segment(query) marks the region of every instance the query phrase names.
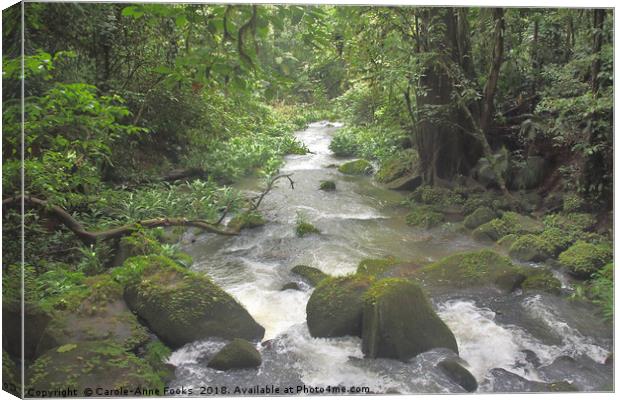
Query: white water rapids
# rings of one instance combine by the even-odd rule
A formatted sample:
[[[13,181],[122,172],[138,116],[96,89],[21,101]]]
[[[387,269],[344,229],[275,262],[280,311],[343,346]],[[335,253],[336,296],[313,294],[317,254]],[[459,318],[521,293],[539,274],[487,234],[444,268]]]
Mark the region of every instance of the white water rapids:
[[[203,233],[183,247],[195,260],[194,269],[205,273],[243,304],[252,316],[266,329],[264,345],[257,345],[264,359],[260,369],[222,372],[206,368],[207,361],[226,343],[216,339],[189,344],[173,353],[169,362],[176,366],[176,378],[172,386],[198,387],[204,385],[252,386],[257,385],[368,386],[372,392],[425,393],[463,391],[434,366],[447,355],[443,351],[432,351],[421,355],[407,363],[391,360],[364,360],[359,338],[320,339],[311,337],[306,326],[305,306],[313,290],[289,272],[294,265],[303,264],[314,266],[329,274],[340,275],[355,271],[360,260],[390,255],[400,259],[435,260],[450,254],[482,247],[467,236],[440,229],[431,232],[411,227],[404,223],[405,210],[398,206],[404,195],[380,188],[369,177],[345,177],[330,165],[344,162],[332,156],[328,148],[335,127],[326,123],[315,123],[297,135],[313,153],[287,156],[281,172],[294,174],[295,190],[283,181],[265,197],[261,209],[269,223],[263,227],[245,231],[238,237],[220,237]],[[567,300],[556,298],[549,302],[539,295],[494,298],[487,293],[452,293],[432,297],[440,316],[455,333],[462,357],[480,384],[480,391],[493,390],[493,379],[489,373],[492,368],[502,368],[530,380],[545,381],[552,373],[542,374],[540,368],[551,365],[559,356],[585,357],[599,366],[611,350],[610,338],[596,336],[596,326],[587,310],[575,312]],[[298,238],[294,230],[298,211],[320,229],[322,234]],[[337,186],[336,192],[318,191],[320,180],[334,180]],[[260,190],[259,181],[251,180],[242,185],[241,190]],[[302,290],[280,290],[287,282],[297,282]],[[526,357],[528,351],[535,354],[536,361]],[[611,374],[602,386],[613,380]],[[579,374],[580,367],[569,373]]]

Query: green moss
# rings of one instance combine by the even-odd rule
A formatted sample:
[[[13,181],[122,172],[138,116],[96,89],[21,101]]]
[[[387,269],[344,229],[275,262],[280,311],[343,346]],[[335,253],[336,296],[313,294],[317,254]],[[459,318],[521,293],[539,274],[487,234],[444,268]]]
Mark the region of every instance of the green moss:
[[[580,211],[585,206],[585,201],[579,196],[575,194],[569,194],[564,197],[563,202],[563,211],[566,213],[572,213]]]
[[[304,214],[297,212],[296,229],[295,229],[297,237],[303,237],[310,234],[319,234],[321,233],[319,229],[309,222]]]
[[[291,272],[300,276],[306,280],[310,285],[315,286],[320,282],[329,276],[320,270],[316,268],[304,265],[298,265],[292,268]]]
[[[487,249],[477,251],[461,253],[450,256],[417,270],[414,276],[423,282],[438,285],[445,285],[457,287],[467,287],[484,286],[490,284],[495,284],[503,289],[510,290],[514,288],[512,283],[513,277],[516,285],[522,275],[521,269],[513,265],[508,258]]]
[[[228,227],[235,231],[239,231],[243,229],[249,229],[258,227],[264,225],[266,222],[263,216],[259,213],[255,211],[251,211],[235,215],[228,223]]]
[[[524,291],[543,291],[556,294],[560,293],[561,289],[561,283],[558,279],[554,277],[551,271],[545,268],[526,269],[526,278],[521,286]]]
[[[338,169],[338,171],[344,174],[353,175],[369,175],[373,173],[373,168],[371,164],[366,160],[361,159],[359,160],[353,161],[342,164]]]
[[[511,257],[521,261],[543,261],[549,258],[552,254],[553,249],[548,242],[542,240],[541,235],[536,235],[528,234],[520,237],[510,246],[509,253]]]
[[[423,206],[417,206],[406,216],[406,220],[407,224],[414,226],[420,226],[428,229],[438,225],[444,221],[444,215],[441,213],[434,210],[436,209],[432,206],[421,205]]]
[[[375,176],[376,181],[382,183],[387,183],[392,181],[405,175],[412,170],[412,159],[404,157],[398,157],[390,160],[382,164],[381,167]]]
[[[261,356],[253,344],[245,340],[239,339],[234,339],[218,352],[208,363],[208,367],[225,371],[233,369],[254,368],[260,366],[262,362]]]
[[[596,222],[595,218],[591,214],[583,213],[567,213],[565,214],[551,214],[544,217],[543,221],[545,228],[554,228],[559,229],[570,242],[574,242],[578,240],[584,240],[588,239],[590,235],[586,231],[592,228]]]
[[[16,396],[17,397],[21,397],[21,379],[17,379],[21,374],[16,365],[4,349],[2,352],[2,389]]]
[[[334,181],[328,180],[323,180],[325,181],[321,181],[320,184],[319,189],[325,191],[332,191],[336,190],[336,185]]]
[[[478,208],[472,213],[467,216],[464,221],[464,225],[469,229],[474,229],[481,225],[486,223],[492,220],[496,217],[496,214],[491,208],[484,206]]]
[[[447,206],[464,205],[465,200],[462,194],[445,188],[428,186],[420,186],[411,194],[411,199],[418,203],[436,206]]]
[[[613,320],[614,310],[614,263],[609,263],[593,274],[593,278],[590,284],[589,292],[594,302],[600,306],[605,319],[609,320]]]
[[[41,390],[46,389],[55,389],[63,387],[74,387],[78,389],[78,393],[83,393],[84,388],[102,387],[106,388],[129,387],[135,387],[140,386],[162,390],[163,382],[147,362],[141,360],[120,346],[108,341],[82,342],[74,346],[52,349],[41,356],[28,368],[27,375],[28,386]]]
[[[512,245],[519,237],[519,235],[515,234],[509,234],[504,236],[499,240],[497,241],[497,245],[502,248],[506,250],[508,250]]]
[[[613,259],[613,246],[609,243],[604,243],[596,244],[579,241],[559,255],[559,262],[565,267],[574,275],[583,278],[589,278],[591,275]]]
[[[356,336],[361,336],[361,325],[363,302],[362,296],[374,281],[374,277],[367,275],[360,275],[356,274],[344,276],[327,278],[320,282],[312,294],[306,306],[308,328],[313,337],[334,337],[351,335]]]
[[[399,261],[393,257],[386,257],[388,258],[376,259],[365,259],[361,261],[358,265],[356,273],[359,274],[365,274],[375,276],[380,275],[387,271],[391,267],[399,263]]]
[[[141,255],[146,255],[154,253],[159,253],[161,250],[161,244],[157,240],[142,232],[135,232],[130,235],[122,237],[120,241],[120,246],[126,253],[126,258]]]
[[[543,225],[535,219],[512,212],[504,212],[500,218],[496,218],[480,226],[473,231],[472,234],[477,240],[489,240],[496,241],[509,234],[518,234],[539,233],[543,231]]]

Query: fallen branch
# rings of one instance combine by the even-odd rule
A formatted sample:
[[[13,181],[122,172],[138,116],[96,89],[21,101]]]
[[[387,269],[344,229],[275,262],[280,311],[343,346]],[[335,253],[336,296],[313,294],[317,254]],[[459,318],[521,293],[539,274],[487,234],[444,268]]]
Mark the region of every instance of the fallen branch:
[[[233,236],[239,234],[236,232],[222,230],[207,221],[201,220],[191,220],[184,218],[160,218],[144,220],[114,228],[102,231],[89,231],[85,229],[81,223],[61,207],[53,205],[44,200],[35,197],[27,196],[15,196],[2,200],[3,207],[20,205],[23,200],[26,205],[44,208],[47,213],[52,214],[66,227],[70,230],[85,244],[92,244],[98,241],[102,241],[119,238],[130,234],[134,232],[138,226],[149,228],[168,226],[181,226],[196,227],[209,232],[221,235]]]
[[[259,195],[253,198],[252,201],[257,200],[257,202],[253,204],[250,210],[253,211],[257,209],[265,196],[271,191],[275,182],[280,179],[285,178],[289,180],[290,184],[292,190],[294,190],[294,182],[291,178],[292,174],[285,174],[281,175],[278,175],[271,179],[268,184],[266,189]]]

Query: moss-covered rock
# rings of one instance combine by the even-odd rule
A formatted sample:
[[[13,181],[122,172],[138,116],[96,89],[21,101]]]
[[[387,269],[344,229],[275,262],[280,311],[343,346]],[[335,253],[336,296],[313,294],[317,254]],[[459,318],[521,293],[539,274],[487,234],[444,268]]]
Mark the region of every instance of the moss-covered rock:
[[[190,342],[208,337],[235,338],[244,338],[250,340],[260,340],[264,334],[264,330],[238,302],[214,283],[206,276],[188,271],[180,267],[168,258],[161,256],[144,256],[131,258],[116,272],[118,279],[125,283],[124,297],[129,307],[143,319],[157,336],[169,346],[176,348]]]
[[[37,359],[28,369],[26,374],[27,386],[41,390],[55,390],[61,388],[77,388],[77,394],[81,395],[86,388],[99,388],[113,389],[121,387],[133,389],[139,387],[159,390],[163,396],[163,383],[158,375],[146,361],[140,359],[120,346],[107,341],[94,341],[74,344],[70,343],[50,350]]]
[[[295,282],[288,282],[282,286],[281,291],[290,290],[301,290],[300,286]]]
[[[508,234],[499,239],[496,244],[501,248],[507,251],[509,250],[512,245],[519,237],[519,235],[515,234]]]
[[[478,384],[474,376],[463,366],[455,359],[446,359],[438,363],[438,367],[452,380],[468,392],[473,392],[477,390]]]
[[[309,222],[305,220],[298,220],[296,224],[295,232],[298,237],[303,237],[312,234],[319,234],[321,233],[319,229]]]
[[[484,206],[478,208],[472,213],[467,216],[464,221],[464,225],[469,229],[474,229],[481,225],[486,223],[496,218],[496,213],[489,207]]]
[[[569,194],[564,197],[562,203],[562,208],[565,213],[573,213],[577,212],[582,211],[585,205],[585,200],[579,196],[575,194]]]
[[[315,337],[361,336],[362,330],[362,323],[363,295],[375,279],[366,275],[349,275],[338,277],[331,277],[320,282],[312,294],[306,306],[308,328],[311,335]]]
[[[175,370],[174,366],[168,363],[168,359],[172,353],[171,349],[167,347],[164,343],[159,340],[152,340],[144,347],[144,351],[139,356],[151,366],[156,374],[160,377],[163,382],[169,382],[173,380],[175,376],[174,374]]]
[[[325,180],[320,182],[319,189],[325,191],[332,191],[336,190],[336,185],[334,181],[329,180]]]
[[[460,206],[464,205],[465,199],[462,193],[445,188],[429,186],[421,186],[412,193],[411,198],[414,201],[421,204],[432,205],[437,207]]]
[[[387,278],[374,283],[364,295],[362,345],[362,350],[367,357],[373,358],[382,357],[399,359],[405,361],[419,354],[434,348],[448,348],[458,353],[458,347],[454,336],[448,327],[437,315],[419,285],[406,279],[396,278]]]
[[[530,217],[511,212],[504,212],[500,218],[496,218],[476,228],[472,233],[473,237],[479,240],[489,240],[496,241],[505,236],[512,233],[517,234],[526,234],[533,233],[533,234],[542,232],[544,228],[542,223]]]
[[[261,355],[252,343],[242,339],[234,339],[220,350],[208,363],[208,367],[219,370],[225,371],[233,369],[255,368],[261,365],[262,361]]]
[[[129,310],[123,298],[123,287],[108,274],[96,275],[85,280],[85,289],[79,288],[77,296],[81,294],[81,300],[65,303],[63,308],[52,311],[52,318],[45,330],[38,351],[43,351],[70,343],[78,343],[86,341],[95,341],[108,340],[128,351],[132,351],[150,340],[147,330],[139,323],[135,315]]]
[[[425,283],[433,285],[439,285],[455,287],[470,287],[485,286],[492,284],[505,291],[509,292],[515,289],[526,278],[521,269],[513,265],[508,258],[500,255],[490,250],[483,250],[456,254],[419,269],[414,276]]]
[[[231,229],[235,231],[239,231],[243,229],[249,229],[259,227],[265,225],[266,222],[263,216],[259,213],[255,211],[249,211],[251,212],[246,212],[235,215],[228,223],[227,226]]]
[[[542,291],[555,294],[560,294],[562,285],[560,281],[555,277],[551,271],[545,268],[536,268],[534,269],[530,269],[525,271],[526,278],[521,285],[521,288],[525,291]]]
[[[138,256],[160,253],[162,251],[162,247],[161,243],[149,234],[145,234],[144,232],[135,232],[130,235],[122,237],[119,242],[118,248],[113,261],[113,265],[117,266],[122,264],[127,259],[131,257]]]
[[[504,392],[517,392],[521,393],[528,392],[577,392],[578,388],[572,384],[565,381],[561,381],[546,383],[548,382],[530,381],[516,374],[500,368],[495,368],[490,370],[490,374],[493,378],[493,391],[501,393]]]
[[[361,274],[376,276],[384,274],[388,270],[395,265],[399,263],[399,261],[393,257],[385,257],[387,258],[375,259],[365,259],[361,261],[358,265],[356,273]]]
[[[329,276],[317,268],[304,265],[298,265],[292,268],[291,272],[303,278],[306,282],[312,286],[318,285],[321,281],[325,279]]]
[[[543,218],[543,222],[546,229],[553,228],[559,229],[570,242],[574,242],[578,240],[584,240],[589,238],[587,231],[595,225],[596,221],[593,215],[586,213],[566,213],[564,214],[551,214],[547,215]]]
[[[369,175],[373,173],[373,168],[371,164],[366,160],[361,159],[359,160],[352,161],[342,164],[338,169],[338,171],[344,174],[351,175]]]
[[[547,243],[540,239],[540,235],[527,234],[519,237],[511,246],[509,250],[509,256],[520,261],[535,262],[543,261],[549,258],[552,250]]]
[[[444,215],[440,212],[436,211],[436,207],[425,205],[420,205],[414,207],[412,211],[406,216],[406,220],[407,224],[414,226],[419,226],[428,229],[438,225],[444,221]]]
[[[380,183],[386,183],[391,182],[397,179],[402,177],[407,174],[412,170],[412,160],[404,157],[397,157],[390,160],[383,164],[382,164],[380,168],[375,176],[376,181]]]
[[[596,244],[579,241],[559,255],[559,262],[572,274],[581,278],[589,278],[591,275],[613,259],[613,246],[609,243],[602,243]]]

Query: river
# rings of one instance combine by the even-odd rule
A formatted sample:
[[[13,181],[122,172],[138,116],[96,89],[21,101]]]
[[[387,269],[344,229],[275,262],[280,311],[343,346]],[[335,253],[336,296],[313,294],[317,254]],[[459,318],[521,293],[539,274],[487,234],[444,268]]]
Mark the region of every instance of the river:
[[[208,340],[191,343],[173,353],[169,362],[176,366],[176,378],[172,386],[198,388],[202,386],[252,387],[259,385],[324,387],[328,386],[365,387],[372,393],[430,393],[463,391],[436,367],[437,362],[446,357],[445,351],[435,350],[417,356],[408,363],[382,359],[374,360],[364,359],[359,338],[347,337],[330,339],[312,338],[306,326],[305,306],[313,290],[289,272],[297,263],[314,266],[329,274],[340,275],[354,272],[361,259],[391,256],[404,260],[433,261],[454,253],[488,246],[445,226],[430,231],[409,226],[405,222],[406,209],[399,204],[406,195],[384,189],[370,178],[341,175],[333,166],[347,160],[334,157],[327,147],[338,125],[319,121],[295,135],[309,147],[310,154],[287,156],[280,173],[293,174],[294,191],[284,179],[263,200],[261,210],[269,222],[263,227],[244,231],[238,237],[224,237],[203,233],[184,241],[183,249],[195,259],[193,269],[205,273],[241,302],[266,331],[263,345],[258,345],[264,361],[259,369],[221,372],[206,367],[207,360],[224,345],[224,341]],[[612,367],[603,364],[612,347],[612,329],[596,316],[591,306],[563,297],[544,294],[521,294],[501,295],[489,289],[473,291],[438,291],[430,293],[434,306],[456,336],[461,356],[478,381],[480,392],[521,390],[518,381],[491,374],[492,368],[502,368],[528,380],[549,381],[568,380],[581,390],[611,390],[613,383]],[[321,230],[321,234],[297,238],[294,227],[299,212]],[[260,191],[259,179],[250,179],[238,185],[241,190]],[[333,180],[338,187],[333,193],[317,190],[321,180]],[[280,290],[287,282],[297,282],[302,290]]]

